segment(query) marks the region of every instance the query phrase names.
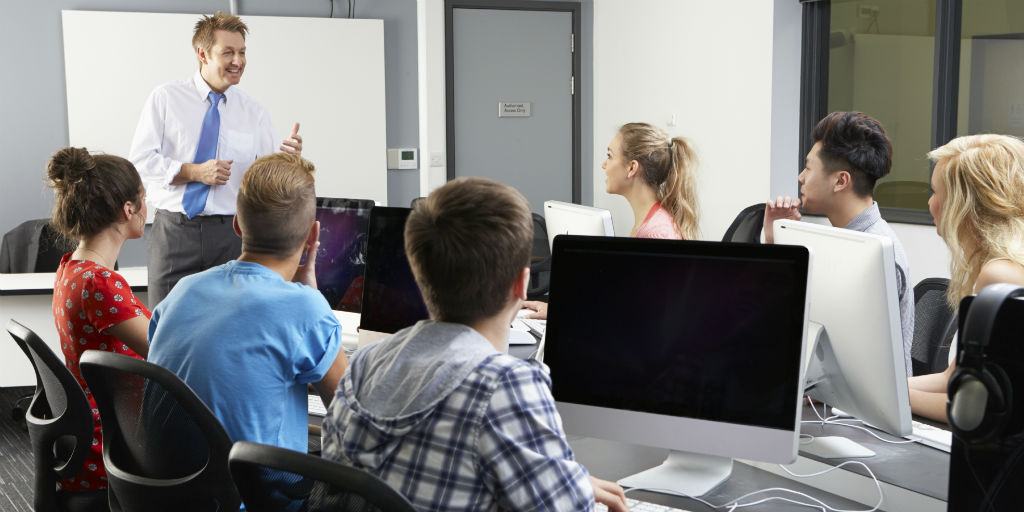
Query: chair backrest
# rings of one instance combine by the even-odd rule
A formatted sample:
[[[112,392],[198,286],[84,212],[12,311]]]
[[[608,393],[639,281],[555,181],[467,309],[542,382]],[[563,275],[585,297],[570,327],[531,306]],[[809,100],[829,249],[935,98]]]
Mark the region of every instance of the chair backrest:
[[[91,447],[94,421],[90,405],[82,388],[63,362],[41,338],[28,328],[13,320],[9,320],[7,330],[34,367],[37,379],[36,389],[30,406],[25,416],[30,436],[34,462],[34,508],[38,511],[56,510],[56,483],[59,478],[71,478],[80,472]]]
[[[411,512],[415,510],[407,499],[381,479],[365,471],[310,455],[268,445],[239,441],[232,447],[229,457],[231,473],[248,511],[253,512],[299,511],[312,512],[342,510],[384,511],[389,512]]]
[[[547,294],[550,286],[551,255],[545,219],[541,214],[532,213],[534,230],[530,269],[530,280],[527,291],[528,297],[532,299],[542,297]]]
[[[765,203],[759,203],[744,208],[736,217],[727,230],[722,240],[724,242],[736,242],[759,243],[763,226]]]
[[[911,354],[914,375],[920,375],[941,372],[948,366],[948,353],[951,342],[956,330],[956,314],[946,301],[946,291],[950,280],[943,278],[925,278],[914,287],[915,305],[915,320]]]
[[[236,510],[241,501],[232,483],[227,465],[227,456],[231,446],[230,438],[219,421],[195,393],[173,373],[159,366],[124,355],[101,351],[85,351],[79,364],[103,418],[103,458],[107,473],[111,510]]]
[[[71,249],[67,245],[56,230],[52,228],[48,219],[41,219],[46,222],[42,225],[38,242],[38,247],[35,264],[33,272],[54,272],[58,269],[63,255]]]

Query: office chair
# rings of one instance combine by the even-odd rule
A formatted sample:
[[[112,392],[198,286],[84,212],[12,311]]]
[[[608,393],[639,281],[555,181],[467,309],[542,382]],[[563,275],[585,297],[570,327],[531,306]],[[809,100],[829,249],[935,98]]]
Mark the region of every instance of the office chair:
[[[915,322],[911,353],[914,376],[941,372],[948,367],[948,352],[957,328],[957,318],[954,311],[946,301],[946,291],[950,280],[943,278],[927,278],[922,280],[914,287],[915,307]]]
[[[760,243],[761,233],[763,226],[765,203],[759,203],[744,208],[736,217],[727,230],[722,240],[724,242],[733,242]]]
[[[70,249],[55,230],[49,225],[50,219],[44,218],[25,221],[6,233],[0,246],[0,273],[54,272],[58,267],[62,256]]]
[[[33,331],[13,320],[9,320],[7,330],[34,367],[37,380],[35,392],[25,415],[30,437],[34,462],[33,505],[36,512],[65,511],[92,511],[107,510],[107,491],[85,492],[57,491],[57,480],[75,477],[82,469],[92,443],[94,421],[91,406],[81,386],[57,355]]]
[[[229,463],[232,476],[249,512],[305,511],[354,510],[398,512],[411,512],[415,510],[407,499],[381,479],[365,471],[310,455],[268,445],[239,441],[234,444],[229,455]]]
[[[551,255],[545,219],[541,214],[532,213],[534,232],[533,246],[530,263],[530,279],[527,291],[528,299],[533,300],[541,299],[547,295],[550,285]]]
[[[102,351],[85,351],[79,364],[103,419],[103,458],[107,473],[110,507],[114,511],[238,510],[241,501],[233,485],[227,465],[227,456],[231,446],[230,438],[216,417],[185,383],[170,371],[148,362],[123,355]]]

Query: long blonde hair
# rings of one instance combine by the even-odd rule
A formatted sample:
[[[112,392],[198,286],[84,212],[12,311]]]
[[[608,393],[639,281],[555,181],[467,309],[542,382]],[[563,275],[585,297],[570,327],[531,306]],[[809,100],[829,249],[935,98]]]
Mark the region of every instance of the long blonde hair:
[[[928,157],[937,164],[935,169],[946,191],[946,197],[939,220],[939,233],[951,250],[951,278],[946,299],[952,307],[957,307],[961,298],[972,293],[976,281],[984,264],[994,258],[1007,258],[1024,266],[1024,141],[1005,135],[983,134],[959,137],[928,153]]]
[[[697,157],[689,140],[679,137],[670,138],[663,130],[646,123],[627,123],[620,128],[622,151],[627,160],[635,160],[642,166],[644,182],[655,189],[658,201],[671,215],[683,239],[696,239],[699,234],[698,204],[696,190],[696,177]]]

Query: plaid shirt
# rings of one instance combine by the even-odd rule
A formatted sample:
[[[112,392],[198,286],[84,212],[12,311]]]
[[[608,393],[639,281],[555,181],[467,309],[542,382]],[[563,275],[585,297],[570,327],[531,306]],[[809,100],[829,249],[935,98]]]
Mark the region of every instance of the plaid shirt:
[[[323,424],[323,457],[352,465],[376,474],[409,499],[419,510],[593,510],[594,497],[587,470],[574,460],[572,451],[566,440],[550,389],[550,380],[542,363],[523,361],[504,354],[488,356],[452,393],[427,410],[397,418],[379,418],[364,410],[357,400],[350,371],[346,373]]]

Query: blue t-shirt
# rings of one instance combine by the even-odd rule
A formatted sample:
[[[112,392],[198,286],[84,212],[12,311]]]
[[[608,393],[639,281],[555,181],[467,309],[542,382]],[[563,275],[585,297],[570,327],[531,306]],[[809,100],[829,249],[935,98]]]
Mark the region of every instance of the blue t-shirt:
[[[307,384],[321,380],[332,365],[341,346],[341,326],[323,296],[316,290],[304,285],[285,281],[279,274],[257,263],[232,261],[180,280],[153,312],[149,329],[149,361],[168,369],[188,384],[220,420],[233,441],[244,440],[278,446],[305,453],[307,449]]]

